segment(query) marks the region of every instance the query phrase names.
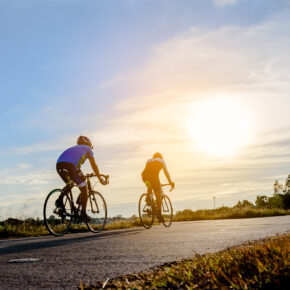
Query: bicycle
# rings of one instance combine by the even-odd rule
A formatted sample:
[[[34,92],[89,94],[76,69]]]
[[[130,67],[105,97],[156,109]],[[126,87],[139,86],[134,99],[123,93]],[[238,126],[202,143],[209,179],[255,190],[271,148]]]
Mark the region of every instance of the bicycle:
[[[147,229],[149,229],[153,226],[155,216],[157,216],[157,206],[156,199],[155,195],[152,190],[142,194],[139,200],[139,207],[138,205],[139,213],[139,217],[143,226]],[[169,227],[171,225],[173,217],[173,210],[171,202],[168,196],[163,193],[163,190],[161,193],[161,216],[162,214],[164,220],[162,222],[165,227]],[[173,189],[173,187],[169,184],[161,184],[162,187],[170,185],[171,186],[170,193]]]
[[[55,189],[50,192],[45,200],[43,213],[44,217],[44,222],[47,229],[52,235],[57,236],[61,236],[68,232],[69,229],[72,222],[80,223],[84,222],[80,218],[81,210],[80,193],[77,199],[75,205],[72,191],[73,185],[75,184],[71,183],[70,191],[64,195],[63,201],[64,205],[64,209],[56,207],[55,202],[61,193],[62,189]],[[85,175],[86,180],[88,189],[88,193],[87,212],[91,219],[85,222],[89,230],[94,233],[98,233],[103,230],[107,220],[107,206],[104,198],[100,192],[94,191],[92,187],[90,178],[97,176],[94,173]],[[109,182],[109,175],[99,175],[105,178],[107,185]]]

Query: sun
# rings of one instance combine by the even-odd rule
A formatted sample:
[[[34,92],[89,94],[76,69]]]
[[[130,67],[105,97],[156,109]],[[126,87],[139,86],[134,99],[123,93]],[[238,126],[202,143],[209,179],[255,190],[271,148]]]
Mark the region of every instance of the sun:
[[[248,113],[240,104],[232,102],[228,100],[213,100],[202,103],[197,109],[196,112],[190,122],[190,132],[199,148],[204,151],[212,155],[225,156],[234,154],[243,146],[249,142],[250,128],[250,123]]]

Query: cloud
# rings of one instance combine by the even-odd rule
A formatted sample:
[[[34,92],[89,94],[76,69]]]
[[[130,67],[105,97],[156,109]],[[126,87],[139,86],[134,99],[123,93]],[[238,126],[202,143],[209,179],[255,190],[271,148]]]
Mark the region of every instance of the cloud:
[[[151,58],[146,65],[135,71],[115,77],[103,83],[103,87],[111,87],[117,91],[121,87],[135,92],[135,96],[117,102],[110,112],[106,112],[107,117],[98,121],[98,127],[85,132],[88,136],[92,136],[95,146],[96,159],[101,171],[111,175],[111,186],[101,188],[109,204],[116,204],[130,202],[134,203],[144,189],[140,176],[146,160],[156,151],[162,151],[173,179],[176,181],[178,194],[172,196],[173,200],[200,198],[209,198],[214,194],[228,197],[228,202],[235,202],[243,196],[248,195],[252,198],[258,194],[272,192],[272,177],[287,175],[289,161],[287,144],[290,139],[289,130],[284,129],[290,122],[289,86],[290,64],[289,54],[290,40],[290,14],[288,10],[257,25],[248,27],[232,26],[210,29],[194,27],[154,47],[151,52]],[[205,100],[221,98],[234,99],[246,106],[254,117],[255,133],[251,145],[242,149],[238,155],[227,158],[210,158],[198,151],[187,127],[199,104]],[[60,151],[75,143],[75,136],[69,135],[63,138],[21,147],[13,148],[13,153],[19,155],[32,154],[38,152]],[[54,172],[49,179],[32,171],[28,174],[20,173],[11,178],[7,175],[1,179],[7,184],[19,183],[34,186],[42,186],[44,193],[55,186],[57,176]]]
[[[15,147],[11,148],[12,154],[19,155],[24,155],[42,152],[46,152],[60,150],[75,143],[76,136],[72,135],[68,135],[70,136],[63,136],[60,138],[43,142],[35,143],[25,146]]]
[[[116,134],[110,137],[124,141],[127,135],[131,146],[130,157],[135,157],[136,164],[124,171],[123,182],[129,186],[136,186],[138,184],[125,176],[136,176],[137,165],[159,147],[168,155],[168,164],[172,166],[173,175],[181,187],[178,193],[187,198],[199,192],[206,196],[211,194],[224,183],[235,183],[230,190],[218,189],[220,194],[244,192],[254,195],[272,191],[272,180],[265,182],[264,178],[286,174],[289,158],[287,145],[290,135],[287,131],[281,136],[281,129],[290,122],[288,111],[290,107],[288,93],[290,88],[287,77],[290,73],[290,61],[288,54],[290,43],[290,34],[286,27],[290,26],[289,9],[278,15],[274,15],[257,25],[248,27],[230,26],[207,30],[195,27],[159,45],[152,50],[152,58],[142,70],[108,81],[108,85],[136,88],[136,96],[117,103],[114,109],[118,117],[110,122],[107,133],[120,130],[122,137]],[[197,152],[193,141],[189,137],[184,125],[194,113],[197,104],[207,99],[226,98],[238,100],[248,108],[253,117],[254,136],[251,144],[243,149],[238,156],[229,159],[211,160]],[[119,165],[126,160],[126,155],[120,154],[117,167],[111,169],[117,173]],[[265,134],[272,130],[274,134]]]
[[[26,168],[27,169],[31,167],[30,166],[28,167],[19,167],[17,171],[17,169],[4,170],[0,172],[0,185],[13,185],[17,184],[30,185],[42,185],[49,184],[51,180],[55,180],[56,175],[54,171],[49,170],[45,170],[39,171],[32,168],[32,169],[27,172]]]
[[[179,183],[187,182],[179,192],[183,196],[189,196],[197,192],[210,193],[221,184],[230,181],[237,183],[235,192],[242,190],[242,186],[238,186],[239,182],[249,180],[247,192],[257,193],[258,183],[261,191],[272,190],[271,181],[265,183],[262,178],[284,174],[288,160],[286,144],[290,134],[286,132],[282,137],[279,132],[282,127],[289,123],[289,103],[288,99],[289,85],[287,77],[290,73],[290,60],[288,56],[290,33],[284,28],[290,25],[288,10],[257,25],[245,27],[231,26],[208,30],[195,27],[159,45],[152,50],[152,58],[142,70],[120,77],[116,77],[106,83],[116,88],[130,86],[136,88],[136,96],[119,102],[114,106],[116,118],[110,120],[106,129],[106,138],[101,138],[100,142],[118,145],[127,140],[130,145],[130,152],[126,151],[124,146],[119,147],[120,151],[110,168],[116,174],[128,156],[134,159],[134,163],[125,169],[119,181],[128,187],[139,185],[134,180],[125,176],[137,176],[136,170],[142,170],[143,162],[157,148],[166,153],[169,167],[172,166],[173,175]],[[207,99],[218,99],[226,97],[240,101],[247,107],[252,115],[255,129],[252,143],[237,156],[229,159],[210,160],[197,152],[193,141],[189,137],[185,125],[195,110],[197,104]],[[274,134],[264,134],[272,130]],[[209,187],[209,178],[213,183]]]
[[[23,163],[18,163],[16,164],[19,169],[27,169],[31,167],[31,164]]]
[[[233,5],[237,4],[240,0],[213,0],[211,1],[215,4],[214,5],[223,7],[224,6],[229,5]]]
[[[115,77],[112,81],[115,88],[133,87],[136,91],[135,96],[118,103],[115,107],[118,115],[132,112],[139,119],[137,115],[151,108],[160,108],[170,103],[183,103],[185,108],[189,104],[211,98],[219,98],[224,97],[241,100],[248,106],[254,116],[272,114],[272,121],[269,128],[278,127],[289,122],[287,111],[289,105],[288,98],[289,87],[288,76],[290,72],[290,60],[288,56],[288,48],[290,44],[290,34],[286,27],[290,26],[289,9],[282,13],[271,17],[257,25],[245,27],[239,26],[229,26],[208,30],[203,28],[193,27],[186,32],[182,33],[155,47],[152,51],[152,56],[150,60],[140,71],[135,71],[119,78]],[[273,110],[273,98],[279,99],[281,106]],[[264,124],[264,119],[259,119],[256,123],[260,132]],[[175,118],[180,116],[177,111],[174,115]]]

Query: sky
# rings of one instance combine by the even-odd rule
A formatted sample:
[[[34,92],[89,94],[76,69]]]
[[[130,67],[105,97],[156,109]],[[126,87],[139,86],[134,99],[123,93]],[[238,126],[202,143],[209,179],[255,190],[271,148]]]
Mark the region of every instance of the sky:
[[[95,158],[101,172],[110,175],[110,185],[105,187],[96,183],[96,188],[103,193],[108,205],[109,216],[137,214],[138,197],[146,190],[140,176],[146,161],[157,151],[162,153],[176,188],[170,195],[175,210],[213,208],[213,195],[217,206],[231,206],[244,199],[254,202],[257,195],[272,195],[274,181],[284,182],[289,173],[290,115],[290,56],[290,0],[284,0],[93,0],[0,0],[0,125],[1,131],[0,154],[0,220],[9,216],[21,218],[41,215],[45,197],[52,189],[64,186],[55,169],[56,159],[66,148],[74,146],[79,135],[86,135],[93,140]],[[92,172],[87,163],[82,171]]]

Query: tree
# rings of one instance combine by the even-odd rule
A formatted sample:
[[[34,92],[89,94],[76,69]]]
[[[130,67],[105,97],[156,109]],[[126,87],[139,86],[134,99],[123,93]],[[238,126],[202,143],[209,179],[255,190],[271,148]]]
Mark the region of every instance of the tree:
[[[268,202],[268,197],[264,195],[260,195],[262,196],[257,196],[255,203],[257,208],[267,208]]]
[[[290,188],[290,174],[289,174],[286,180],[285,185],[286,188]]]
[[[283,209],[290,209],[290,193],[289,191],[285,193],[286,194],[281,195],[283,203]]]
[[[239,202],[234,206],[234,208],[238,208],[238,209],[242,208],[242,204],[241,201],[237,201]]]
[[[282,194],[277,194],[273,196],[268,198],[268,202],[267,207],[270,208],[281,208],[282,210],[283,206],[283,203]]]
[[[236,208],[240,209],[250,207],[254,207],[254,204],[252,203],[247,200],[243,200],[241,203],[241,201],[237,201],[239,202],[233,207]]]
[[[243,200],[242,202],[242,206],[243,208],[248,207],[254,207],[254,204],[250,202],[247,200]]]
[[[280,185],[277,179],[274,183],[274,195],[275,195],[279,194]]]

